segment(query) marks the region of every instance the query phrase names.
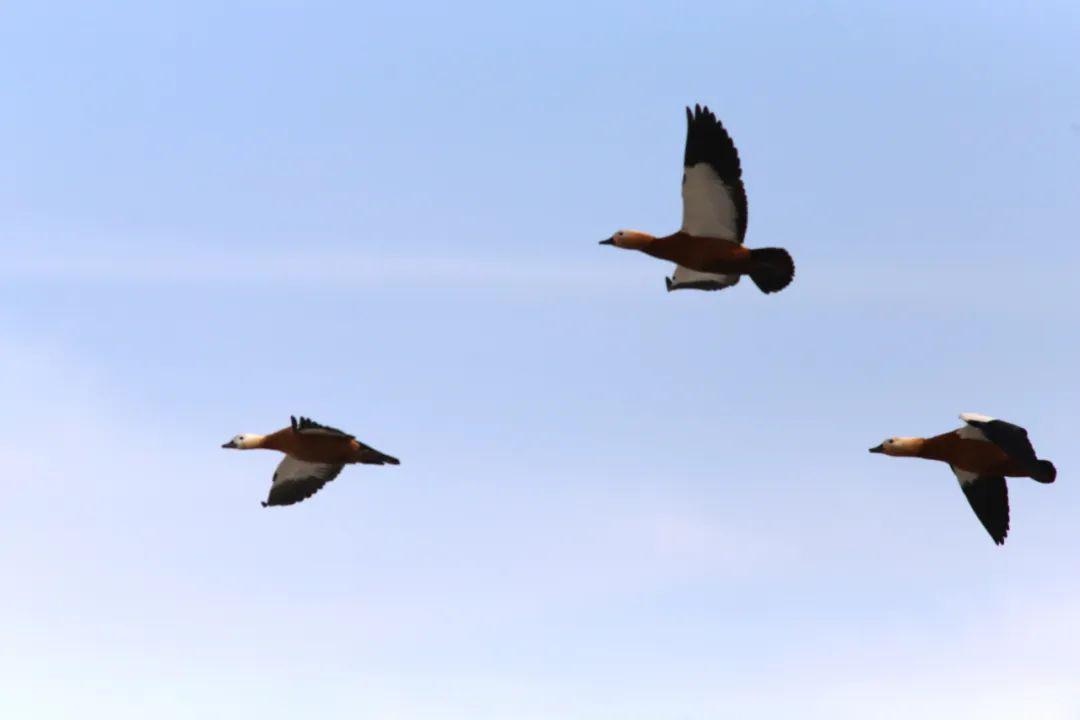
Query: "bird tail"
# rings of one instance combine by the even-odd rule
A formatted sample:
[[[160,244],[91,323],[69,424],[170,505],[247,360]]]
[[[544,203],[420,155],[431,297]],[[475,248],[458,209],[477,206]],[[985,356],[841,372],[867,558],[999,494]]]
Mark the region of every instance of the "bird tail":
[[[795,269],[793,260],[788,252],[781,248],[761,248],[750,250],[753,269],[749,272],[751,279],[761,291],[768,294],[782,290],[790,284],[794,276]]]
[[[365,464],[370,464],[383,465],[387,464],[394,465],[399,465],[401,461],[397,458],[370,448],[365,448],[359,453],[358,462]]]
[[[1041,483],[1049,484],[1055,481],[1057,473],[1056,469],[1052,462],[1045,460],[1037,460],[1032,473],[1032,478]]]

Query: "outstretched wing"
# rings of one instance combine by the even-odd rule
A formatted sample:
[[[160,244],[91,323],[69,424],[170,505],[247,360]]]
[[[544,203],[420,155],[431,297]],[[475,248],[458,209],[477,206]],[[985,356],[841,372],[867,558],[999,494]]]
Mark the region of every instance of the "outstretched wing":
[[[741,165],[735,145],[723,126],[707,107],[695,106],[694,110],[686,108],[688,125],[682,186],[683,208],[682,232],[699,237],[714,237],[742,243],[746,232],[748,213],[746,194],[741,175]]]
[[[281,505],[290,505],[309,498],[317,492],[327,483],[336,478],[344,466],[340,464],[312,463],[298,460],[287,455],[280,463],[275,471],[268,499],[262,503],[263,507]]]
[[[1009,510],[1007,485],[1004,477],[996,476],[979,475],[951,466],[970,505],[982,524],[996,544],[1003,545],[1009,529]]]
[[[1026,464],[1037,462],[1037,456],[1029,439],[1027,431],[1021,427],[1008,422],[973,413],[963,413],[959,416],[966,424],[968,428],[972,428],[982,435],[983,439],[995,445],[1015,461]]]
[[[348,434],[341,430],[320,424],[308,418],[301,416],[298,421],[296,417],[290,417],[291,425],[293,431],[305,434],[319,434],[353,438],[353,436]]]

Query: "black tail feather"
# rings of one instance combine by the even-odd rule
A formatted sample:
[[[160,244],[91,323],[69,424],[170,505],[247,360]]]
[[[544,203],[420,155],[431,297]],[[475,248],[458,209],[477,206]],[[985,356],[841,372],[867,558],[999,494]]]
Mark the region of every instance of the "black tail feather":
[[[359,462],[363,464],[386,465],[399,465],[401,461],[397,458],[370,448],[360,455]]]
[[[793,279],[795,270],[793,260],[788,252],[781,248],[762,248],[751,250],[751,258],[754,266],[750,274],[751,279],[763,293],[768,293],[778,292],[788,286]]]

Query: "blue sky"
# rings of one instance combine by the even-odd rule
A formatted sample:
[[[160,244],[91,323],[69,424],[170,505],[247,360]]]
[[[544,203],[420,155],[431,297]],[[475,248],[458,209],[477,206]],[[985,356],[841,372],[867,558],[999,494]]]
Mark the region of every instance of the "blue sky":
[[[335,2],[9,3],[0,11],[0,78],[8,98],[0,120],[0,448],[7,464],[1,518],[0,711],[19,718],[262,717],[624,720],[642,718],[1075,718],[1080,712],[1080,625],[1074,423],[1078,396],[1076,201],[1080,194],[1080,11],[1074,3],[792,4],[490,3],[362,5]],[[621,226],[663,233],[677,228],[685,104],[707,102],[727,124],[741,152],[750,202],[748,245],[789,247],[798,265],[795,284],[768,298],[746,283],[720,294],[663,292],[666,264],[595,244]],[[866,454],[884,436],[948,431],[961,411],[979,411],[1021,423],[1061,473],[1055,486],[1012,481],[1012,533],[997,549],[975,520],[947,467]],[[351,468],[311,502],[276,512],[260,508],[277,457],[219,450],[237,432],[269,432],[299,413],[348,430],[404,462],[399,468]]]

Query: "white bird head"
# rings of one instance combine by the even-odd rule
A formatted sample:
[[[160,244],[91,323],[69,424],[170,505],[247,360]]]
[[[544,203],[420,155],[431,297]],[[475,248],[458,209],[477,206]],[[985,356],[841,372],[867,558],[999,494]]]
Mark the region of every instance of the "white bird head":
[[[918,451],[922,441],[918,438],[910,437],[894,437],[886,440],[877,446],[869,449],[869,452],[884,454],[892,456],[914,456]]]
[[[252,434],[239,434],[226,443],[222,445],[222,448],[233,449],[253,449],[259,447],[264,436]]]

